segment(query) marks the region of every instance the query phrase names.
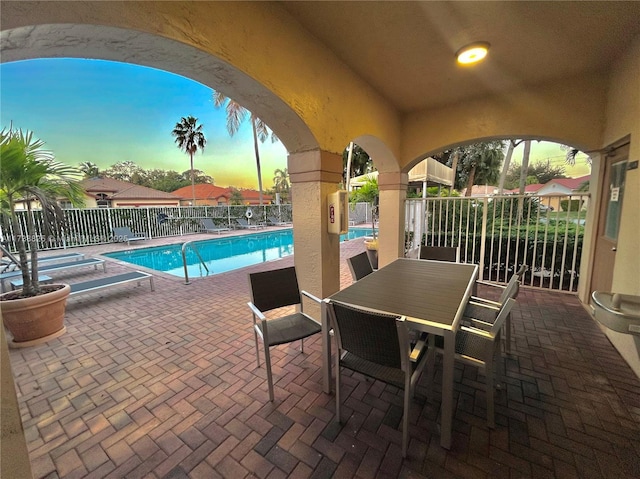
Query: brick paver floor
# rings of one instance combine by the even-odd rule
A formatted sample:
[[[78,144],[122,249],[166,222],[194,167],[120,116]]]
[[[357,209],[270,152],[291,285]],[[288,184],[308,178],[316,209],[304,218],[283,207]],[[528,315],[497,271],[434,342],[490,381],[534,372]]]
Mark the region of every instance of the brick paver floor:
[[[257,368],[248,299],[247,273],[293,264],[290,258],[193,281],[189,286],[181,279],[156,272],[154,293],[147,283],[71,298],[67,305],[66,334],[43,345],[10,353],[35,478],[178,478],[309,477],[516,478],[626,478],[640,477],[640,382],[574,296],[522,289],[513,316],[516,340],[506,363],[506,387],[496,396],[497,426],[493,431],[486,426],[482,375],[475,368],[456,365],[454,433],[451,451],[439,447],[440,375],[422,378],[411,407],[409,457],[401,459],[402,391],[357,377],[345,377],[343,418],[349,418],[342,427],[334,422],[334,397],[322,392],[319,336],[306,341],[304,355],[292,344],[273,349],[276,402],[268,402],[265,368]],[[341,284],[352,282],[344,259],[362,250],[361,240],[342,244]],[[54,278],[73,283],[105,274],[80,269],[56,273]],[[127,246],[105,245],[79,249],[90,255]],[[109,259],[108,274],[130,271],[132,267]],[[157,239],[137,247],[166,242]]]

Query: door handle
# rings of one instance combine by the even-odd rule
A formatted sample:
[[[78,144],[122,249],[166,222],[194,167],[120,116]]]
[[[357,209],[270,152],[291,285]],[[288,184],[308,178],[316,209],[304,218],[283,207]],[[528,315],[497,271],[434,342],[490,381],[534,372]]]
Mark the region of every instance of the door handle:
[[[616,252],[617,251],[617,247],[613,247],[612,246],[611,251]]]

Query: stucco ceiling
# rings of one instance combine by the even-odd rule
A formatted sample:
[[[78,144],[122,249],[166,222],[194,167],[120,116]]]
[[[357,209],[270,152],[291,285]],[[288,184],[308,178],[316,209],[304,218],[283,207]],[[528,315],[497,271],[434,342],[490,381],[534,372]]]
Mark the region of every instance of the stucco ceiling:
[[[404,112],[433,108],[492,93],[534,85],[593,72],[606,67],[640,32],[640,1],[620,2],[528,2],[516,1],[484,2],[382,2],[320,1],[310,2],[280,2],[302,27],[315,36],[397,108]],[[461,67],[456,64],[454,54],[460,47],[475,41],[488,41],[491,45],[489,57],[476,67]]]

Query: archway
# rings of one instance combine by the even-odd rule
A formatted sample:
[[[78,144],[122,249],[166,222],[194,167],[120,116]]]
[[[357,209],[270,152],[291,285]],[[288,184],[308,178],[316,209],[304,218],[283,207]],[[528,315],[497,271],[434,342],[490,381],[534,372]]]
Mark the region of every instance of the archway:
[[[152,34],[109,26],[68,24],[23,27],[2,31],[0,37],[2,55],[1,62],[8,62],[38,58],[85,58],[117,61],[155,68],[187,77],[222,92],[244,106],[266,122],[278,136],[289,153],[318,149],[318,144],[309,128],[289,106],[263,85],[230,64],[208,53],[180,42]]]

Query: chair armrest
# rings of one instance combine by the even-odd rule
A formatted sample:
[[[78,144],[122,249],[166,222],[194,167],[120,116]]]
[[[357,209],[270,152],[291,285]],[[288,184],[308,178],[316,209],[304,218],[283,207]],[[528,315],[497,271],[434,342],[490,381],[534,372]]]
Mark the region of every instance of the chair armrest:
[[[469,302],[469,304],[473,304],[482,307],[495,307],[495,309],[499,309],[501,307],[501,303],[491,300],[488,299],[475,296],[471,296]]]
[[[262,322],[262,320],[266,320],[266,318],[262,312],[251,302],[248,302],[247,304],[251,310],[254,315],[258,317]]]
[[[305,296],[319,304],[323,303],[322,302],[322,300],[310,293],[306,291],[302,290],[301,289],[300,293]]]
[[[506,287],[506,286],[490,282],[481,280],[477,280],[476,283],[477,284],[481,284],[486,286],[497,287],[495,288],[505,289]]]
[[[461,325],[460,330],[469,333],[487,340],[493,341],[495,338],[493,335],[486,331],[476,328],[466,326],[462,326]]]
[[[411,362],[417,362],[420,357],[421,352],[424,350],[428,336],[428,334],[421,336],[414,346],[410,354],[409,358]]]

